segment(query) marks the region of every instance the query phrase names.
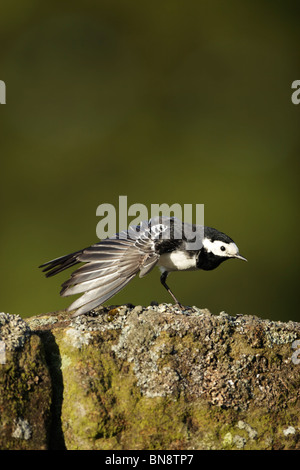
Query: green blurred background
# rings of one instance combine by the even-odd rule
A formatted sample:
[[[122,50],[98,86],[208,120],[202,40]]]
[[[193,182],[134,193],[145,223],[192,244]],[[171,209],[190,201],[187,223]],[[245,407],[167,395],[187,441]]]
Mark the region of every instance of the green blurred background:
[[[24,316],[65,308],[74,298],[59,298],[60,285],[71,271],[47,280],[36,266],[50,259],[72,252],[96,242],[96,207],[104,202],[118,205],[118,195],[128,195],[128,205],[138,202],[150,207],[151,203],[205,204],[205,224],[225,232],[234,239],[249,262],[229,261],[213,272],[173,273],[168,282],[183,304],[209,308],[214,314],[223,310],[231,314],[253,314],[274,320],[299,320],[298,307],[299,224],[298,219],[299,189],[300,107],[291,103],[291,83],[299,77],[299,29],[300,3],[296,1],[185,1],[167,0],[162,2],[104,1],[67,2],[28,0],[2,1],[0,21],[0,79],[6,82],[8,104],[0,106],[1,204],[1,299],[0,310]],[[170,298],[159,282],[159,270],[155,270],[141,281],[138,277],[108,303],[113,304],[128,303],[148,305],[151,300],[170,302]]]

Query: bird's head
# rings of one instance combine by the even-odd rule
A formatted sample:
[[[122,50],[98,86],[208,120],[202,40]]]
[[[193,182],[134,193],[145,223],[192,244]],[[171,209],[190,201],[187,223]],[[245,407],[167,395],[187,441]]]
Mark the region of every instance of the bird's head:
[[[247,261],[247,259],[240,255],[238,247],[235,243],[230,237],[223,233],[215,229],[209,227],[205,227],[203,242],[202,241],[203,246],[199,260],[199,266],[203,269],[213,269],[226,259],[235,258]]]

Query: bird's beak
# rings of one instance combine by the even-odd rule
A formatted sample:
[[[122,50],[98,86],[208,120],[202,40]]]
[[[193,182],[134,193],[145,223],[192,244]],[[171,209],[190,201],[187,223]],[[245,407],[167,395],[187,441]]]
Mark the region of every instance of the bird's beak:
[[[244,260],[245,261],[249,261],[247,259],[239,254],[236,254],[234,257],[238,259]]]

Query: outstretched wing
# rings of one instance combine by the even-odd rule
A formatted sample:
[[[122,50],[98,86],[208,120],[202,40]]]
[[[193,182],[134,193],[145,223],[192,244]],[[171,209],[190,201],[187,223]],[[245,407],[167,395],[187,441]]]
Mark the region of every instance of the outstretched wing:
[[[74,316],[80,315],[102,304],[122,289],[140,270],[140,278],[152,270],[160,256],[155,250],[155,241],[163,230],[165,230],[165,225],[159,224],[151,225],[151,221],[143,222],[137,227],[129,227],[129,229],[88,248],[54,260],[42,265],[48,276],[56,274],[80,262],[86,263],[77,269],[66,282],[62,284],[61,296],[66,296],[82,293],[84,294],[71,304],[68,310],[77,310]]]

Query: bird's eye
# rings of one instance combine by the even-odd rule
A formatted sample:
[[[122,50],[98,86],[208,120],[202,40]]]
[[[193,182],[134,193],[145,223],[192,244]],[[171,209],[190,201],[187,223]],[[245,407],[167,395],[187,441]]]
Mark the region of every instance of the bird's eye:
[[[221,246],[220,249],[221,251],[225,251],[226,250],[225,246]]]

